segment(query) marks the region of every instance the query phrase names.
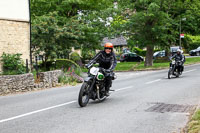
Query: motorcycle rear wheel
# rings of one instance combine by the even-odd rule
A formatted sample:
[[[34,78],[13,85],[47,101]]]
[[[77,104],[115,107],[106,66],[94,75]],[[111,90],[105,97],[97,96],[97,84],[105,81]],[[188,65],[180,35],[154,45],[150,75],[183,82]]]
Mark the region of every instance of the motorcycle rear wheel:
[[[89,90],[88,90],[90,86],[87,82],[84,82],[83,85],[82,85],[79,93],[78,102],[80,106],[80,107],[84,107],[88,104],[89,100]]]

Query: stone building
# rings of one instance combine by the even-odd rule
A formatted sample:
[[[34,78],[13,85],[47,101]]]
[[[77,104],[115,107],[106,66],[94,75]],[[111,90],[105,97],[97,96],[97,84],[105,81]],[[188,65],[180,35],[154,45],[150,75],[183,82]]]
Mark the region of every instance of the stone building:
[[[29,0],[4,0],[0,0],[0,57],[2,56],[3,52],[11,54],[14,54],[19,53],[23,55],[21,56],[24,61],[25,62],[27,58],[30,63],[30,28],[29,9]],[[0,73],[2,70],[2,61],[0,61]]]

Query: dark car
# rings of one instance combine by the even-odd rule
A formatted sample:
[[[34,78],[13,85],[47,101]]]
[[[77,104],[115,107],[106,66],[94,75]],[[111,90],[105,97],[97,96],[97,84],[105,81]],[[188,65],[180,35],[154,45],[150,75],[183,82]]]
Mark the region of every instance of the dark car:
[[[199,56],[200,54],[200,45],[198,48],[193,50],[189,51],[189,55],[192,56]]]
[[[165,57],[165,50],[161,51],[158,51],[153,54],[153,59],[155,59],[159,57]]]
[[[137,62],[144,61],[144,58],[143,57],[138,55],[135,53],[125,53],[120,56],[120,61],[123,62],[125,61],[130,62]]]

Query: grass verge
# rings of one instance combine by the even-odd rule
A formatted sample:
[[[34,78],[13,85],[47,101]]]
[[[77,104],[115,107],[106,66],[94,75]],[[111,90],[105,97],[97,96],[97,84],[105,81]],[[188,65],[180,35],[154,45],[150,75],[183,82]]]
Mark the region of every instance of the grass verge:
[[[200,109],[198,109],[194,114],[191,119],[187,126],[187,133],[200,133]]]
[[[149,67],[145,67],[144,64],[144,62],[138,63],[140,62],[121,62],[119,63],[118,63],[115,69],[115,71],[132,71],[136,70],[134,71],[143,70],[156,70],[160,69],[167,68],[169,67],[169,63],[171,62],[158,63],[154,63],[153,66]],[[194,57],[192,58],[186,58],[186,62],[183,64],[188,65],[199,63],[200,63],[200,57]]]
[[[115,69],[115,71],[134,71],[149,70],[157,70],[167,68],[169,68],[169,64],[170,62],[157,63],[153,63],[153,66],[149,67],[145,67],[144,64],[144,62],[119,62],[121,63],[117,63],[117,65]],[[186,63],[185,61],[184,65],[188,65],[193,64],[200,63],[200,57],[193,57],[191,58],[186,58]],[[82,67],[82,72],[87,72],[88,70],[89,69],[83,68]]]

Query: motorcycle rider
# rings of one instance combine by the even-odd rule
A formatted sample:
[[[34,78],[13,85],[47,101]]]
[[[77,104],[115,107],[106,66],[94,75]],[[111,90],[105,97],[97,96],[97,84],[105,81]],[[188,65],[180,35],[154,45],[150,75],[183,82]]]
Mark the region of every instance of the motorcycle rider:
[[[84,65],[88,68],[93,65],[93,64],[97,62],[98,64],[99,62],[99,67],[106,69],[106,73],[110,73],[111,74],[106,74],[105,79],[105,86],[106,96],[109,96],[109,92],[112,82],[113,77],[114,79],[114,75],[113,71],[117,64],[117,62],[115,54],[113,51],[113,44],[111,43],[105,43],[104,46],[104,50],[103,50],[96,54],[96,56],[91,59],[88,64]]]
[[[178,61],[180,61],[180,65],[179,63],[180,69],[178,68],[179,73],[181,74],[183,72],[184,68],[183,63],[184,65],[185,59],[185,57],[182,53],[180,49],[177,49],[177,53],[171,57],[171,59],[175,59],[176,63]],[[171,64],[170,65],[171,67]]]

